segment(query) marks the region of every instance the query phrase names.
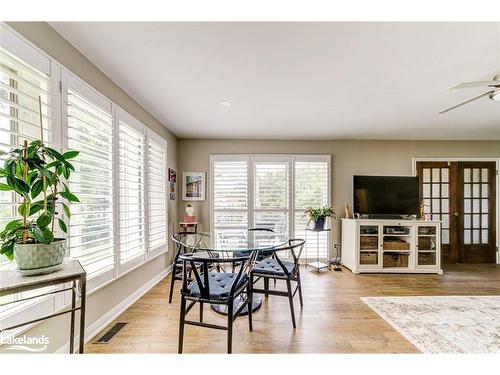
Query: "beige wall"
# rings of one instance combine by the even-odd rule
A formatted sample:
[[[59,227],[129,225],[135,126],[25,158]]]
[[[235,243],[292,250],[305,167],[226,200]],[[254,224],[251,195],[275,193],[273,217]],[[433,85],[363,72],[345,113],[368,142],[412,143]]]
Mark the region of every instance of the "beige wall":
[[[46,22],[8,22],[7,24],[71,71],[167,140],[168,144],[168,166],[177,170],[178,162],[178,140],[172,133],[136,102],[52,28]],[[165,255],[159,256],[147,264],[129,273],[88,297],[88,306],[86,324],[89,326],[161,272],[165,270],[171,262],[173,245],[169,243],[170,251]],[[27,334],[36,336],[41,334],[50,335],[49,351],[55,351],[67,342],[67,330],[62,328],[68,327],[68,319],[59,317],[38,325],[30,330]],[[169,201],[169,217],[168,228],[170,234],[177,223],[177,201]]]
[[[308,141],[239,140],[204,140],[183,139],[179,141],[179,175],[184,171],[206,171],[209,177],[209,155],[214,154],[246,153],[283,154],[332,154],[332,200],[334,208],[340,217],[344,216],[344,204],[352,201],[352,178],[354,174],[412,175],[412,157],[491,157],[500,158],[500,141],[358,141],[342,140]],[[179,199],[179,217],[184,214],[184,209],[187,203],[191,203],[196,209],[196,214],[201,221],[200,226],[202,230],[210,230],[210,207],[208,199],[204,202],[184,202]],[[338,241],[338,221],[334,225],[333,237],[334,241]]]

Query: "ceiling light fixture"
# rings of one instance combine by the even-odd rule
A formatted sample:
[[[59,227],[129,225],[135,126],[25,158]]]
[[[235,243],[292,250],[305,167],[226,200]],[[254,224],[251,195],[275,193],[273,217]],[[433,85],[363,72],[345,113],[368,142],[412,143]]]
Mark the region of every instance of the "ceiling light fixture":
[[[497,92],[493,92],[490,96],[491,99],[496,101],[500,101],[500,91],[495,91]]]
[[[227,108],[231,107],[231,103],[227,101],[221,101],[220,103],[219,101],[219,106],[223,108]]]

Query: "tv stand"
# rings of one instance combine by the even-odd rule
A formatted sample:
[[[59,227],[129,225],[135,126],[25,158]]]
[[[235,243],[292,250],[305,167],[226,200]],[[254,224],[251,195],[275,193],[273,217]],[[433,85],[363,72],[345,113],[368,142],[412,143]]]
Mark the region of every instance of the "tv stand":
[[[442,274],[441,265],[441,225],[440,221],[409,220],[395,219],[342,219],[342,264],[356,274],[363,273],[431,273]]]

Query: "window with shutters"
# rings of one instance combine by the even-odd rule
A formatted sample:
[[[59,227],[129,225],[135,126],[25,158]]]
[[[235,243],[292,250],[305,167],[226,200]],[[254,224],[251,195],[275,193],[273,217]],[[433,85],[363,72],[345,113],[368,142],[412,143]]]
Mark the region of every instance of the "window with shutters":
[[[147,164],[148,178],[148,204],[149,208],[148,215],[148,224],[149,222],[148,235],[149,243],[148,245],[149,251],[152,255],[164,251],[166,247],[168,235],[167,234],[167,202],[166,198],[167,186],[167,174],[166,159],[167,153],[166,142],[154,133],[148,130],[148,160]]]
[[[145,174],[146,146],[145,129],[139,122],[123,111],[117,110],[119,147],[118,157],[119,205],[119,231],[120,265],[143,261],[146,253],[146,178]]]
[[[72,175],[69,184],[70,190],[79,197],[80,203],[72,205],[72,212],[69,229],[69,239],[70,255],[82,263],[90,279],[100,276],[101,281],[112,279],[115,261],[114,256],[114,240],[113,172],[113,121],[110,102],[71,75],[65,73],[64,82],[67,88],[65,94],[68,148],[81,151],[79,155],[74,161],[75,171]]]
[[[212,155],[211,160],[211,188],[212,230],[218,242],[225,241],[235,247],[241,247],[249,228],[268,228],[287,237],[304,238],[308,220],[303,213],[309,207],[322,207],[330,204],[330,156],[282,155]],[[329,243],[328,233],[321,233],[318,238],[308,238],[308,243],[303,253],[304,257],[310,250],[315,257],[318,244],[320,249],[320,256],[327,256]]]
[[[258,228],[268,228],[278,233],[287,235],[288,230],[290,179],[290,161],[286,159],[282,160],[274,158],[254,158],[253,163],[254,198],[253,227]]]
[[[6,152],[15,147],[21,146],[25,140],[30,141],[41,138],[39,97],[41,101],[41,109],[43,128],[43,139],[46,144],[53,144],[53,112],[51,74],[51,62],[32,48],[23,48],[19,54],[14,53],[19,46],[19,42],[7,31],[2,28],[2,37],[0,49],[0,150]],[[43,297],[21,302],[15,303],[19,298],[30,298],[48,291],[53,287],[35,291],[29,291],[0,297],[0,327],[14,325],[33,318],[33,313],[27,308],[35,306],[39,314],[49,313],[62,305],[62,298],[58,296]],[[3,228],[10,221],[18,217],[17,209],[20,202],[13,192],[0,190],[0,227]],[[11,266],[4,256],[0,254],[0,269]],[[0,157],[0,163],[3,168],[5,157],[2,153]]]
[[[241,239],[245,238],[248,227],[249,220],[248,215],[249,211],[248,186],[249,180],[248,175],[249,161],[245,158],[234,157],[229,160],[218,160],[212,163],[212,176],[211,180],[213,184],[212,193],[213,230],[217,243],[231,243],[237,248],[243,247]]]
[[[330,204],[330,193],[329,184],[330,162],[324,158],[310,156],[312,157],[297,157],[294,161],[294,174],[295,178],[294,185],[295,189],[294,196],[294,219],[295,237],[300,238],[304,238],[304,231],[309,219],[304,216],[304,212],[308,207],[319,208]],[[303,253],[304,257],[312,258],[316,257],[318,248],[320,249],[319,254],[321,258],[327,258],[328,254],[328,232],[320,232],[317,237],[315,234],[308,233],[307,240]]]

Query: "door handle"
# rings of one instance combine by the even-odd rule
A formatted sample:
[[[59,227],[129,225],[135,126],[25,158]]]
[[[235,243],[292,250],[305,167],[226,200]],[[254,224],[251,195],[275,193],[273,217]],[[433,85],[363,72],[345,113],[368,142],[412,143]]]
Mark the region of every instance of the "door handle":
[[[459,215],[459,214],[460,213],[456,212],[452,214],[456,217],[460,216]]]

